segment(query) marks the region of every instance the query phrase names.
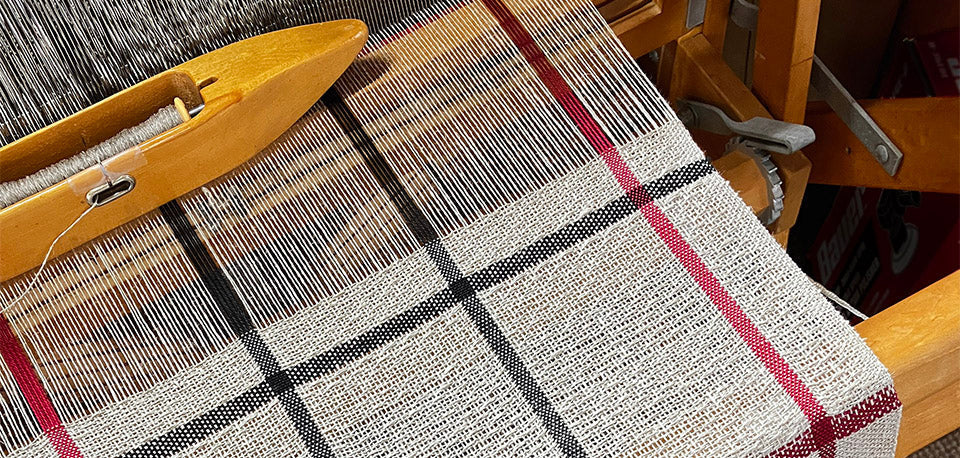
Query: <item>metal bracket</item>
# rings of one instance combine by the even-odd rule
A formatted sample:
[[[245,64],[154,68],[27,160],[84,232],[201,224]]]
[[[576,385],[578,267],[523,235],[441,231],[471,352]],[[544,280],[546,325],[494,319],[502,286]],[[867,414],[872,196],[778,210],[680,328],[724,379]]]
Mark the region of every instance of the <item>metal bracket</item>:
[[[811,85],[838,116],[850,129],[890,176],[895,175],[903,158],[903,154],[899,149],[884,133],[869,115],[848,92],[818,57],[814,55],[811,76]]]
[[[688,0],[685,25],[688,30],[703,23],[705,18],[706,8],[706,0]]]
[[[742,28],[751,31],[755,31],[757,26],[759,12],[759,8],[757,5],[750,3],[746,0],[732,0],[729,13],[729,17],[732,22]]]
[[[769,226],[778,219],[784,208],[784,194],[782,188],[782,180],[778,173],[778,168],[772,161],[769,153],[747,142],[741,137],[735,137],[729,141],[726,147],[726,153],[741,151],[754,160],[761,172],[767,185],[767,193],[769,204],[758,216],[762,224]]]
[[[742,151],[754,160],[763,175],[766,185],[769,204],[758,216],[763,224],[770,225],[778,219],[784,208],[784,194],[782,188],[782,180],[778,173],[778,169],[771,159],[770,153],[789,154],[797,151],[815,141],[815,134],[811,127],[758,117],[742,122],[733,121],[720,109],[712,105],[686,100],[679,100],[677,104],[679,117],[688,128],[695,128],[722,135],[734,135],[727,145],[725,152]]]
[[[738,135],[757,148],[779,154],[789,154],[795,152],[815,141],[815,133],[810,127],[771,119],[758,117],[742,122],[733,121],[721,110],[714,106],[698,102],[680,99],[677,103],[679,117],[688,128],[695,128],[722,135]]]

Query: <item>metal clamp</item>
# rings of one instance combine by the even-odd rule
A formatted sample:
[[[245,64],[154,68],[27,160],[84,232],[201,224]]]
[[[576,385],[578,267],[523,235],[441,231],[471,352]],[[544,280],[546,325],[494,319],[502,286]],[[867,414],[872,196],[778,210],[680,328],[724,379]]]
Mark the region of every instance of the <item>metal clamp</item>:
[[[742,151],[754,160],[761,171],[767,186],[767,193],[770,204],[758,216],[763,224],[769,225],[778,219],[784,208],[783,182],[778,173],[778,169],[771,159],[770,153],[789,154],[797,151],[815,141],[815,133],[810,127],[766,118],[755,118],[742,122],[734,121],[717,107],[699,102],[678,100],[678,115],[688,128],[695,128],[722,135],[734,135],[726,147],[726,154],[735,151]]]
[[[815,132],[808,126],[789,123],[772,119],[758,117],[742,122],[734,121],[721,110],[715,106],[693,101],[681,100],[677,102],[678,108],[678,115],[688,128],[695,128],[722,135],[734,135],[742,137],[753,145],[760,149],[780,154],[789,154],[795,152],[815,141]]]
[[[685,24],[686,29],[690,29],[702,24],[704,22],[706,10],[706,0],[688,0]]]
[[[814,55],[811,76],[811,85],[875,158],[889,175],[893,176],[897,171],[904,155],[895,144],[885,134],[869,115],[849,93],[818,57]]]
[[[730,20],[736,25],[744,29],[751,31],[756,31],[759,13],[759,9],[757,5],[750,3],[746,0],[733,0],[730,7],[729,16]]]
[[[784,208],[784,195],[782,187],[783,182],[778,173],[778,167],[772,162],[770,153],[751,144],[742,137],[735,137],[727,143],[725,152],[730,153],[736,151],[742,152],[754,160],[760,170],[767,185],[767,196],[770,203],[766,208],[761,211],[758,217],[763,225],[770,225],[778,219]]]

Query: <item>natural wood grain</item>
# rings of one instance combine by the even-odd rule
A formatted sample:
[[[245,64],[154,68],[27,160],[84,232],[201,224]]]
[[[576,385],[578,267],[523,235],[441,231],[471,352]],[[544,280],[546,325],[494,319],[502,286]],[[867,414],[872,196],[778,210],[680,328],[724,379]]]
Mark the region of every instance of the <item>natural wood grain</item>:
[[[687,1],[667,0],[614,0],[597,2],[598,10],[633,57],[639,57],[678,39],[682,35],[690,31],[686,26]],[[708,0],[702,30],[706,37],[720,49],[726,30],[729,7],[729,0]]]
[[[803,123],[819,15],[820,0],[778,0],[760,2],[759,6],[753,74],[753,90],[775,118],[794,123]]]
[[[598,10],[602,17],[609,23],[615,22],[616,20],[633,13],[648,4],[654,3],[659,4],[663,0],[609,0],[598,6]]]
[[[113,96],[74,115],[0,149],[0,164],[25,164],[11,174],[52,163],[66,152],[81,149],[111,136],[180,96],[191,106],[197,103],[195,82],[216,79],[198,91],[206,106],[196,117],[109,160],[107,169],[120,170],[136,179],[136,188],[120,199],[90,212],[55,248],[54,255],[68,251],[179,196],[239,166],[279,136],[312,106],[354,59],[366,41],[367,29],[361,21],[344,20],[291,28],[240,41],[187,62]],[[4,281],[39,265],[51,241],[88,207],[84,193],[104,179],[98,168],[90,168],[0,212],[0,281]],[[245,135],[228,135],[241,130]],[[127,107],[134,114],[124,114]]]
[[[945,434],[960,427],[960,356],[960,270],[855,326],[857,330],[879,359],[890,370],[898,396],[904,407],[897,452],[897,456],[905,456]]]
[[[956,412],[960,411],[960,379],[921,400],[903,407],[903,412],[895,457],[900,458],[906,457],[960,427],[960,423],[956,419],[960,416]]]
[[[901,150],[904,156],[899,171],[892,177],[887,174],[860,141],[825,103],[809,103],[806,123],[815,130],[818,140],[804,150],[813,164],[810,181],[814,183],[951,193],[960,193],[960,98],[936,98],[861,100],[861,104],[884,132]]]
[[[734,151],[720,157],[711,163],[731,185],[748,206],[757,214],[770,205],[764,178],[754,160],[743,152]]]
[[[731,0],[708,0],[702,30],[705,37],[716,49],[721,50],[723,49],[727,26],[729,21],[729,15]]]

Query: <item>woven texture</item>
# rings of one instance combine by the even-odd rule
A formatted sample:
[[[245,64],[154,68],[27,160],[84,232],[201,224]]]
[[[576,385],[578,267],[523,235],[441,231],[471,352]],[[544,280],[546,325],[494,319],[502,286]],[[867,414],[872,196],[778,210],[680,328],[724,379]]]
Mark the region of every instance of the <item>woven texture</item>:
[[[241,168],[52,262],[22,302],[6,312],[0,335],[6,367],[0,368],[2,447],[15,456],[713,456],[860,457],[893,456],[901,410],[888,373],[847,323],[819,294],[707,161],[673,113],[632,62],[591,5],[578,0],[476,1],[416,5],[385,2],[366,49],[337,85],[281,138]],[[169,49],[148,54],[142,44],[160,39],[148,30],[120,45],[164,63]],[[5,284],[0,296],[6,304],[27,286],[33,273]],[[235,38],[284,24],[275,22],[221,35]],[[92,96],[73,91],[63,97],[81,105]],[[171,60],[198,50],[185,48]]]

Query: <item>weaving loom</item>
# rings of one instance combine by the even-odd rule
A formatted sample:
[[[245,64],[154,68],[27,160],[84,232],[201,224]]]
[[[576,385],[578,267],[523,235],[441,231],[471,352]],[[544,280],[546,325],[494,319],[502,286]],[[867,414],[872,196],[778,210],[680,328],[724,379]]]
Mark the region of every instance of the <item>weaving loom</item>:
[[[0,131],[9,143],[139,81],[230,42],[286,27],[345,18],[363,19],[371,34],[359,57],[329,92],[274,143],[237,169],[48,262],[31,288],[36,267],[2,284],[2,343],[0,445],[12,456],[344,456],[485,455],[522,456],[884,456],[893,454],[901,410],[889,375],[860,338],[791,261],[712,166],[591,5],[579,0],[395,1],[372,5],[333,1],[304,5],[294,2],[173,3],[99,2],[81,6],[5,4],[3,45],[11,51],[0,60]],[[107,204],[84,217],[93,220],[111,208]]]

